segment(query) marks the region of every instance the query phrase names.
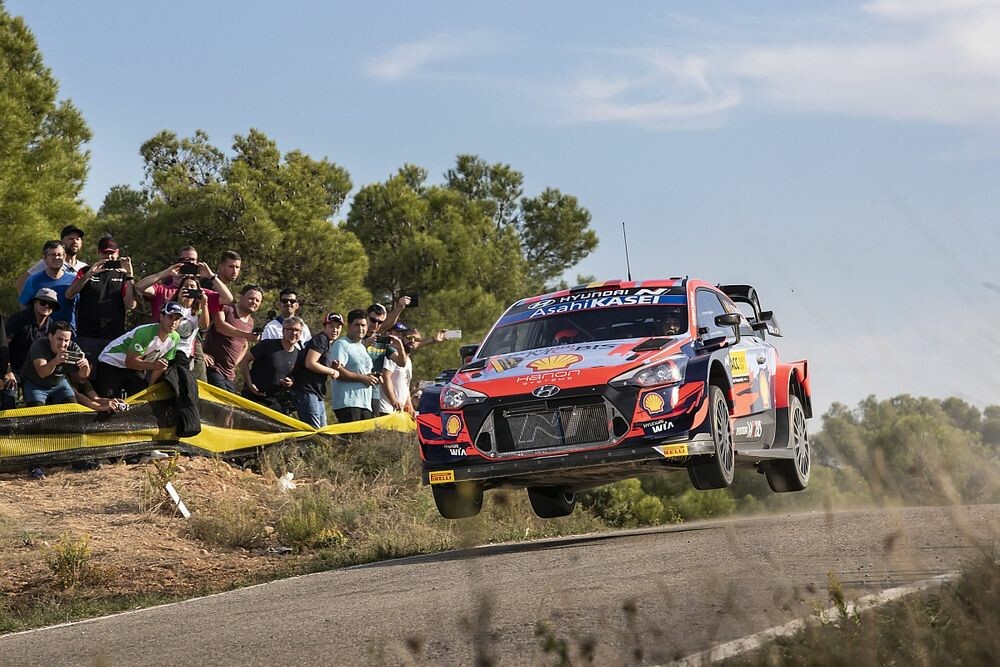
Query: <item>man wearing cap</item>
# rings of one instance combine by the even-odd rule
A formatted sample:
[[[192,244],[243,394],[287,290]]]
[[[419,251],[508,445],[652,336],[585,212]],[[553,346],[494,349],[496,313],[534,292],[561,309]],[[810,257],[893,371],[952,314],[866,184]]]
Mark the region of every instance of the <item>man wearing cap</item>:
[[[325,316],[323,330],[311,338],[299,353],[292,376],[294,382],[292,392],[299,420],[311,425],[316,428],[321,428],[327,425],[327,415],[324,401],[327,391],[327,383],[330,378],[336,379],[339,374],[339,364],[331,361],[328,354],[333,342],[339,337],[343,324],[343,318],[334,311]]]
[[[43,245],[42,256],[45,263],[45,270],[30,277],[23,286],[18,302],[22,305],[27,305],[40,288],[50,288],[56,293],[59,304],[59,308],[52,315],[52,321],[67,321],[75,331],[75,305],[76,297],[70,298],[66,296],[68,289],[75,279],[75,275],[65,271],[65,265],[66,253],[64,244],[57,240],[50,240]]]
[[[297,316],[300,306],[296,290],[290,287],[286,287],[279,293],[279,302],[280,314],[265,325],[260,336],[261,341],[275,339],[281,339],[283,335],[283,323],[289,318]],[[303,321],[301,334],[297,346],[300,350],[307,341],[311,339],[312,335],[307,325]]]
[[[78,259],[77,255],[82,246],[84,231],[72,224],[63,229],[60,237],[65,249],[64,270],[75,276],[80,269],[86,266],[85,262]],[[46,267],[44,257],[16,279],[15,286],[19,294],[23,289],[25,283],[32,276],[44,271]]]
[[[95,389],[100,396],[107,398],[121,398],[123,390],[127,396],[136,393],[155,383],[160,379],[175,356],[180,337],[176,330],[179,322],[184,315],[184,308],[176,302],[168,302],[162,305],[159,322],[139,326],[111,341],[100,354]]]
[[[10,316],[4,324],[5,333],[10,357],[10,365],[3,378],[3,388],[0,392],[0,409],[10,409],[15,407],[17,392],[20,381],[20,373],[32,344],[37,340],[46,337],[51,315],[59,306],[57,295],[51,288],[40,288],[27,306]]]
[[[135,308],[136,300],[131,258],[121,258],[118,244],[112,237],[104,236],[98,242],[99,261],[79,271],[74,282],[66,291],[67,298],[79,297],[76,307],[77,317],[77,342],[95,367],[98,357],[110,341],[126,332],[125,321],[127,312]]]

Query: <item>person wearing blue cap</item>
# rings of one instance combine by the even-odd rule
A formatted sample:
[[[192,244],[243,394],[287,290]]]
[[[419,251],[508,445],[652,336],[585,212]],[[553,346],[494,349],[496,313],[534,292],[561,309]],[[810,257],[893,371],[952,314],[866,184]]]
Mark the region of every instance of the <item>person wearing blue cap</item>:
[[[169,301],[162,306],[159,322],[139,326],[110,342],[100,354],[95,389],[100,397],[120,399],[122,390],[128,395],[134,394],[159,381],[176,354],[180,336],[176,330],[180,321],[185,315],[184,307],[174,301]]]

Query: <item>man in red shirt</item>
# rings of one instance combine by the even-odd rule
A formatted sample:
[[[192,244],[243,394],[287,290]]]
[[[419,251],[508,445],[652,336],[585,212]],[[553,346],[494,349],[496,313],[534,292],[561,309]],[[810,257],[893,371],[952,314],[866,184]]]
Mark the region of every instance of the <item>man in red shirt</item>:
[[[258,341],[259,333],[254,330],[253,313],[257,311],[262,301],[262,289],[253,283],[243,287],[239,300],[235,305],[223,305],[221,311],[211,313],[213,326],[207,335],[204,347],[208,381],[211,385],[233,392],[235,387],[236,368],[246,353],[250,342]]]

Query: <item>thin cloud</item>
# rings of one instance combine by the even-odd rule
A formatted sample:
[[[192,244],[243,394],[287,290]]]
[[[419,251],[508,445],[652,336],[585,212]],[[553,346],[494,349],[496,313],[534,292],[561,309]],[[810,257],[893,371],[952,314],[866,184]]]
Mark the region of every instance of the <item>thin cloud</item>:
[[[384,54],[369,60],[365,67],[366,73],[373,78],[386,82],[393,82],[408,78],[422,71],[429,65],[447,62],[497,51],[501,46],[495,35],[486,32],[478,31],[461,34],[441,34],[430,36],[420,40],[397,45]]]
[[[723,112],[739,104],[741,94],[734,88],[715,80],[709,62],[700,56],[679,57],[654,51],[638,50],[615,53],[617,59],[626,61],[616,73],[579,75],[568,87],[559,91],[564,104],[563,110],[569,120],[583,122],[617,122],[634,123],[654,127],[674,127],[713,124]]]
[[[741,77],[749,96],[781,109],[843,113],[872,117],[960,124],[994,124],[1000,112],[1000,2],[993,0],[912,1],[882,0],[863,6],[864,12],[878,21],[887,38],[854,43],[808,42],[778,47],[752,48],[735,55],[729,66],[733,75]]]

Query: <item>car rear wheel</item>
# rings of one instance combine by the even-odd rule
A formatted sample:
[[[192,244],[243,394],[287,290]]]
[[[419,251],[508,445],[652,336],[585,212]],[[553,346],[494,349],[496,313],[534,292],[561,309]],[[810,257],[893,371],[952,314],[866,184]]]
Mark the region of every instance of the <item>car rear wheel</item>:
[[[539,518],[553,518],[571,515],[574,510],[576,503],[576,493],[565,486],[555,486],[551,487],[536,487],[527,489],[529,500],[533,510]]]
[[[735,465],[735,457],[728,404],[722,390],[717,386],[711,385],[709,395],[709,415],[712,436],[715,452],[713,456],[700,457],[688,465],[689,476],[694,488],[701,490],[725,488],[732,483]]]
[[[788,418],[788,448],[793,452],[793,458],[770,462],[764,470],[768,484],[774,492],[787,492],[804,490],[808,485],[811,469],[811,448],[809,443],[804,410],[798,397],[793,395],[789,397]]]
[[[481,511],[483,499],[483,490],[480,484],[473,482],[458,482],[431,486],[436,506],[441,516],[448,519],[458,519],[476,516]]]

